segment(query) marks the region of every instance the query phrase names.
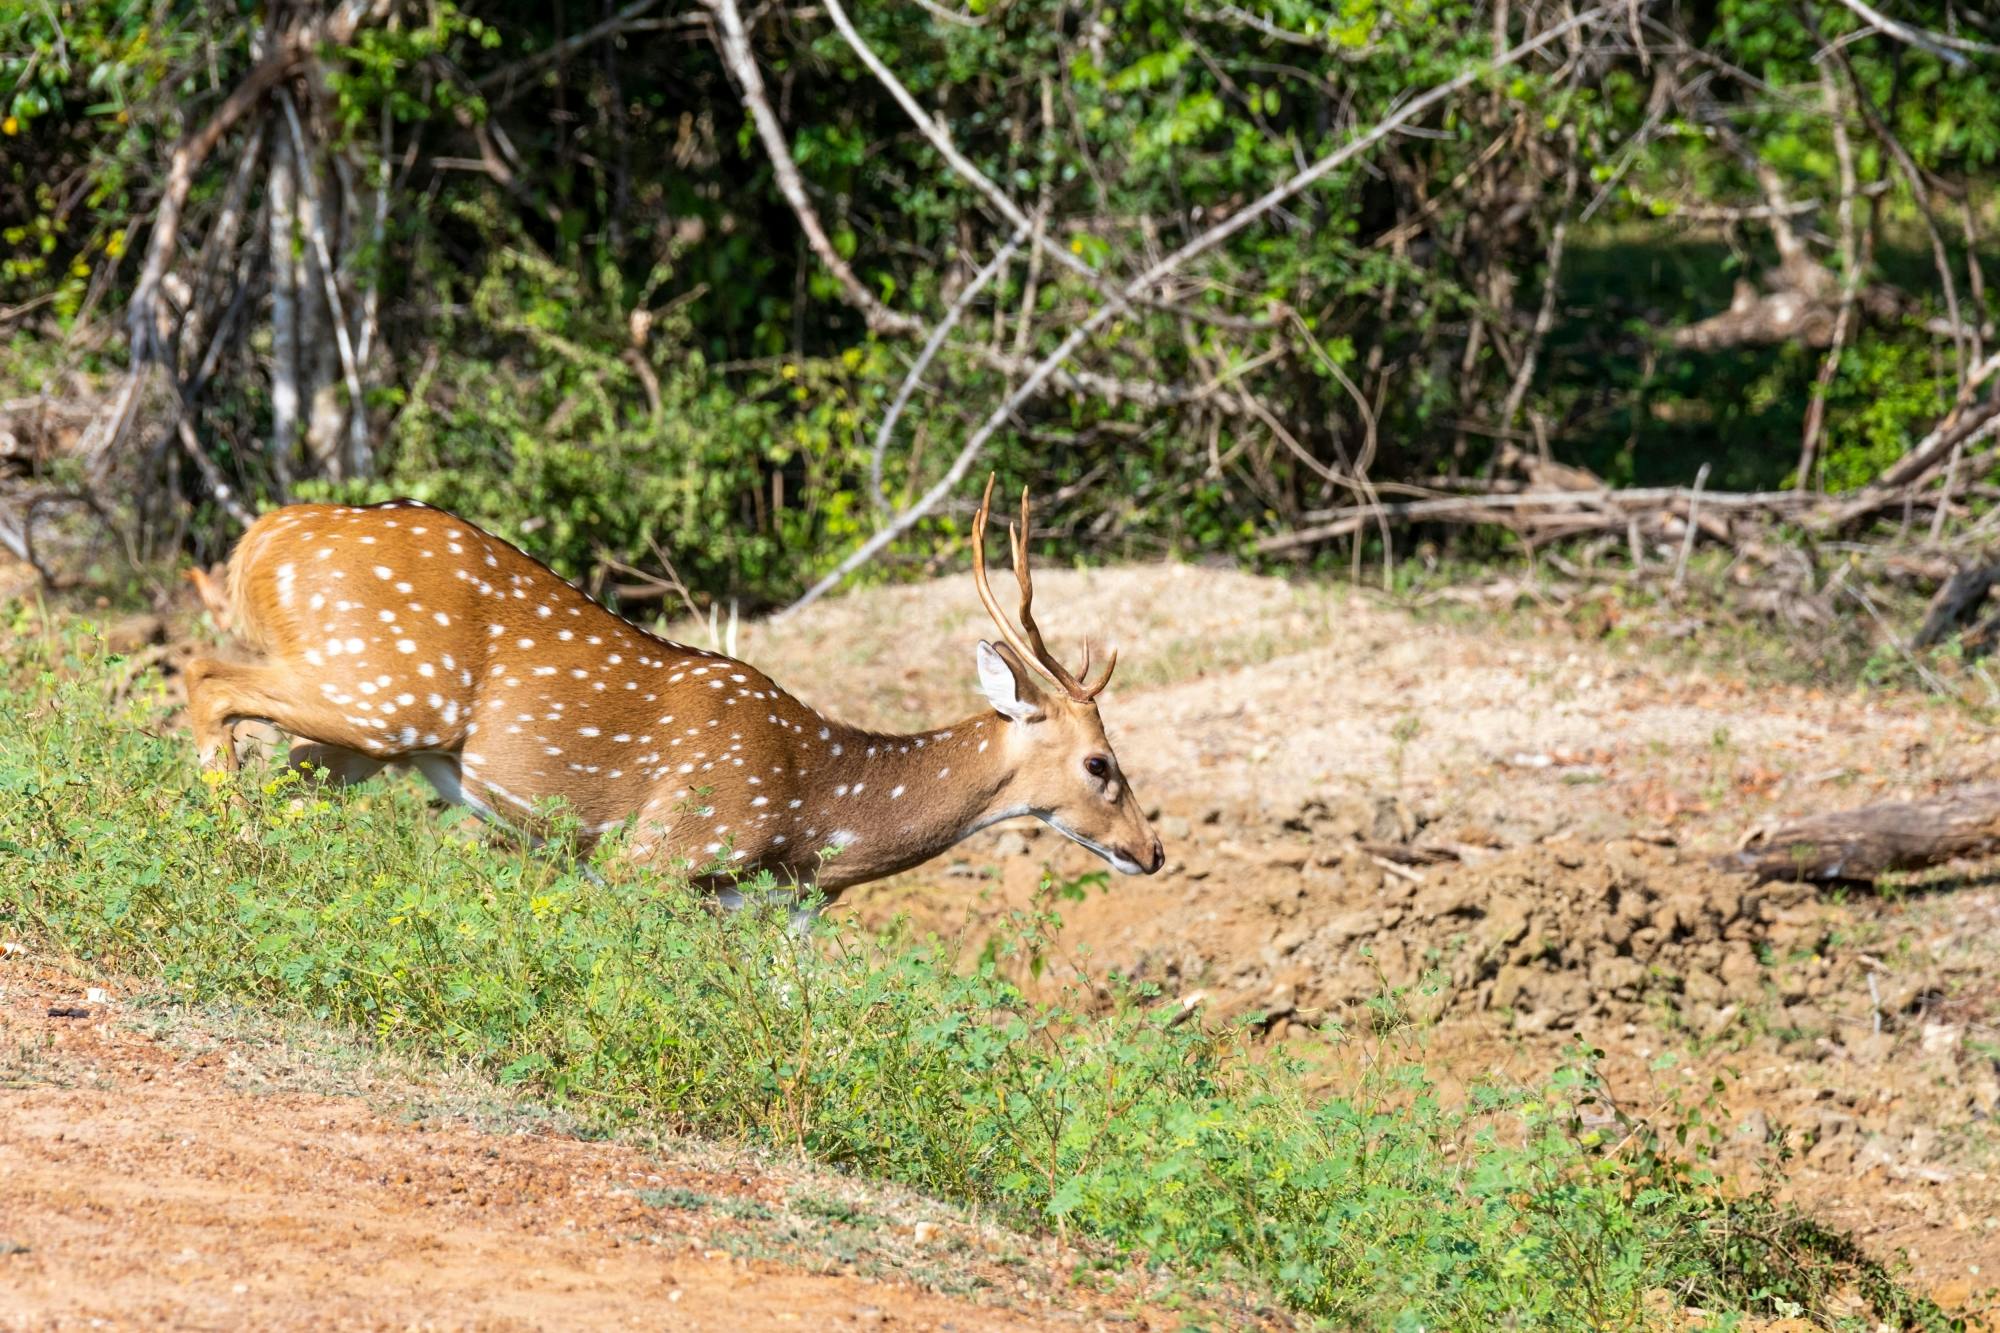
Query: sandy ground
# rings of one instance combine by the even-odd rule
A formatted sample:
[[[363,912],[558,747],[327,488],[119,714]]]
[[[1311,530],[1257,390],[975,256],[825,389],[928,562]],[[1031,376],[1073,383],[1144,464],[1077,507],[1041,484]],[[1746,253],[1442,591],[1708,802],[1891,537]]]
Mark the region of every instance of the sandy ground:
[[[939,1206],[790,1167],[682,1144],[653,1151],[577,1137],[486,1098],[468,1081],[447,1090],[375,1068],[353,1051],[212,1029],[198,1016],[162,1015],[90,998],[73,973],[18,960],[0,966],[0,1329],[553,1329],[557,1328],[1071,1330],[1168,1326],[1130,1281],[1099,1290],[1070,1281],[1069,1268],[1090,1256],[975,1225]],[[1247,1311],[1222,1309],[1225,1323],[1258,1323]],[[51,1018],[50,1008],[88,1009],[87,1018]]]
[[[1040,576],[1036,606],[1052,631],[1114,633],[1127,663],[1103,706],[1123,763],[1159,816],[1170,864],[1155,878],[1115,878],[1081,903],[1058,903],[1079,970],[1141,976],[1225,1019],[1263,1011],[1267,1039],[1312,1051],[1337,1078],[1357,1005],[1396,984],[1440,1021],[1421,1040],[1448,1080],[1497,1071],[1525,1080],[1547,1073],[1578,1038],[1598,1047],[1620,1100],[1646,1113],[1721,1079],[1713,1114],[1728,1118],[1723,1157],[1749,1179],[1784,1162],[1785,1196],[1860,1234],[1879,1255],[1907,1254],[1915,1280],[1950,1300],[1992,1310],[2000,1268],[2000,898],[1986,866],[1955,866],[1887,892],[1757,885],[1709,864],[1766,818],[1930,794],[1995,773],[2000,738],[1946,703],[1909,694],[1754,683],[1724,671],[1685,668],[1642,646],[1615,651],[1554,624],[1470,627],[1414,617],[1368,596],[1184,566]],[[984,625],[965,588],[948,581],[831,607],[823,625],[787,626],[742,646],[781,679],[825,679],[808,665],[843,641],[862,686],[827,702],[885,723],[951,715],[969,690],[968,641]],[[976,939],[1034,900],[1041,883],[1100,869],[1089,855],[1030,825],[983,833],[946,861],[853,893],[836,910]],[[867,616],[940,626],[933,639],[863,632]],[[1438,864],[1387,864],[1370,850],[1390,844],[1440,856]]]
[[[1450,1088],[1487,1072],[1532,1081],[1579,1039],[1598,1047],[1619,1103],[1642,1115],[1714,1093],[1722,1167],[1743,1180],[1782,1166],[1785,1195],[1909,1266],[1913,1280],[1947,1300],[1990,1310],[2000,1264],[2000,882],[1983,866],[1960,866],[1883,891],[1756,885],[1709,863],[1763,818],[1931,792],[1994,772],[2000,738],[1938,702],[1905,694],[1765,685],[1583,640],[1557,625],[1470,626],[1414,617],[1368,596],[1207,569],[1161,566],[1039,576],[1037,612],[1072,654],[1085,629],[1124,654],[1104,710],[1115,743],[1169,850],[1161,875],[1112,880],[1067,903],[1058,982],[1109,970],[1147,979],[1212,1022],[1254,1020],[1258,1040],[1283,1045],[1338,1080],[1362,1002],[1404,986],[1411,1034]],[[1079,1327],[1145,1309],[1132,1289],[1100,1297],[996,1263],[989,1286],[954,1287],[979,1247],[927,1258],[906,1244],[830,1269],[853,1236],[792,1247],[741,1240],[741,1217],[646,1206],[629,1188],[653,1177],[718,1198],[789,1198],[764,1165],[710,1175],[550,1133],[499,1133],[445,1118],[412,1124],[335,1093],[229,1085],[230,1037],[198,1059],[107,1022],[47,1020],[43,1003],[77,979],[7,974],[1,1052],[22,1049],[66,1072],[0,1078],[0,1238],[29,1248],[0,1260],[0,1308],[39,1328],[95,1309],[158,1325],[410,1322],[521,1327],[656,1318],[675,1290],[674,1326],[772,1327],[894,1319],[913,1327]],[[745,625],[736,650],[817,705],[860,723],[903,727],[961,716],[976,706],[971,647],[986,625],[966,578],[837,598],[782,626]],[[897,917],[974,944],[1056,881],[1102,868],[1087,854],[1030,824],[992,829],[916,872],[853,892],[833,910],[879,925]]]

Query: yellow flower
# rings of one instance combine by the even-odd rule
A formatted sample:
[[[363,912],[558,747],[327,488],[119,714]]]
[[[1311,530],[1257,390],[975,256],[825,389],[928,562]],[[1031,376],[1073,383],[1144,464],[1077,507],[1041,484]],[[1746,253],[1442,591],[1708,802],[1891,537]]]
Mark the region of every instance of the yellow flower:
[[[0,132],[10,136],[18,135],[20,131],[20,123],[16,117],[10,115],[0,120]]]
[[[229,776],[226,771],[210,769],[203,772],[201,776],[201,782],[212,788],[218,787],[229,781]]]

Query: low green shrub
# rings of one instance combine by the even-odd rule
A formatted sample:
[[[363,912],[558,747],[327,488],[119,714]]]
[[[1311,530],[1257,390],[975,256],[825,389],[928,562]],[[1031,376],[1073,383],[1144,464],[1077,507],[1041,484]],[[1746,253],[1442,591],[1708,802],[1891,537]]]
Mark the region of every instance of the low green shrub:
[[[1584,1122],[1596,1086],[1586,1059],[1537,1088],[1482,1085],[1465,1105],[1445,1106],[1410,1050],[1389,1039],[1363,1078],[1334,1096],[1309,1095],[1297,1068],[1247,1057],[1232,1039],[1164,1020],[1148,991],[1114,985],[1108,1013],[1033,1002],[1005,978],[1001,960],[957,959],[947,947],[870,939],[832,923],[799,940],[776,911],[716,915],[676,882],[605,861],[598,879],[436,815],[412,783],[320,792],[279,771],[198,775],[186,737],[169,728],[158,682],[128,689],[127,668],[78,635],[30,630],[0,693],[0,923],[103,967],[139,972],[191,1002],[224,996],[365,1029],[384,1044],[477,1064],[600,1117],[762,1143],[1100,1239],[1192,1278],[1248,1275],[1294,1309],[1353,1328],[1635,1327],[1688,1299],[1712,1309],[1776,1309],[1808,1304],[1854,1274],[1858,1260],[1761,1201],[1727,1204],[1643,1131],[1611,1143]],[[1878,1304],[1912,1320],[1925,1315],[1873,1268]],[[1055,921],[1024,918],[1019,948],[1040,948]]]

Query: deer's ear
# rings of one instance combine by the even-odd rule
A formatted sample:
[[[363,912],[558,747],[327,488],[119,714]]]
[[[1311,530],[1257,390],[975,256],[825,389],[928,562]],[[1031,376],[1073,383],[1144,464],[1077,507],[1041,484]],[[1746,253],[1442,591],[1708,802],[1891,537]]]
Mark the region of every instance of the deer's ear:
[[[994,709],[1015,722],[1038,721],[1045,713],[1040,694],[1025,669],[1008,649],[982,640],[977,646],[976,659],[981,691]]]

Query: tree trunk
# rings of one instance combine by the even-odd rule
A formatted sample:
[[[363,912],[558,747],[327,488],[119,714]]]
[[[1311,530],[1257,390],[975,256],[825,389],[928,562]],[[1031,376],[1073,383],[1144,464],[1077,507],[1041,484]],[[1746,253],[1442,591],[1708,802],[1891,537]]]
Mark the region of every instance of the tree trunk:
[[[338,254],[337,209],[330,205],[330,180],[315,160],[315,146],[307,140],[308,159],[295,164],[300,176],[299,214],[301,227],[302,284],[299,292],[302,390],[307,408],[305,428],[306,453],[318,475],[339,480],[348,475],[344,438],[345,416],[341,400],[339,361],[327,288],[334,277],[321,266],[317,239],[325,238],[329,252]]]
[[[299,353],[299,290],[301,279],[301,257],[298,200],[291,144],[283,134],[270,135],[271,151],[268,181],[272,343],[271,374],[272,419],[269,452],[271,466],[283,485],[290,487],[292,461],[299,437],[301,403]]]

